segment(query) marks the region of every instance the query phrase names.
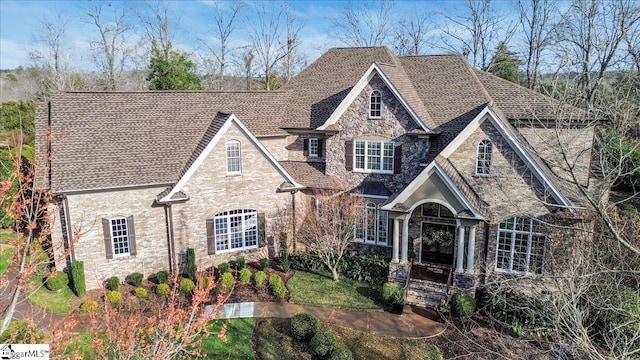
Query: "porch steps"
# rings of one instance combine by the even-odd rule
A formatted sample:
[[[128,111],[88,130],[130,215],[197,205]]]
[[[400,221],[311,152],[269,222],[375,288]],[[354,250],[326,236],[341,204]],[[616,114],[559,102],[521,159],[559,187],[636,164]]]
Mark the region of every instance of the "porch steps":
[[[446,290],[446,284],[424,280],[412,279],[410,282],[405,303],[407,304],[431,308],[434,309],[438,307],[443,299],[447,297]]]

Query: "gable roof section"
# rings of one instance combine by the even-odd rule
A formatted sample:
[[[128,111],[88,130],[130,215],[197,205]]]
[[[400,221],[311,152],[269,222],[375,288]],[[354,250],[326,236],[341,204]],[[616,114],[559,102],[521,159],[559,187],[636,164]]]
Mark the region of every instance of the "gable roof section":
[[[162,192],[158,198],[159,203],[171,202],[174,195],[179,194],[184,186],[222,138],[231,126],[236,125],[244,135],[263,155],[280,174],[284,180],[292,184],[294,189],[301,189],[305,187],[295,181],[287,172],[247,128],[234,114],[228,114],[218,113],[191,155],[188,160],[176,184],[171,188],[169,192]]]
[[[167,92],[62,92],[53,94],[49,103],[52,110],[39,112],[37,120],[40,131],[37,135],[39,144],[44,144],[47,116],[51,115],[51,131],[53,155],[51,162],[51,189],[56,192],[79,191],[149,185],[167,186],[176,182],[197,145],[209,128],[213,117],[219,112],[236,114],[250,131],[258,136],[277,135],[287,135],[278,127],[283,116],[287,94],[283,92]],[[46,151],[45,147],[38,145],[39,151]]]
[[[402,70],[390,65],[381,66],[377,63],[373,63],[362,76],[349,92],[342,100],[336,109],[322,126],[318,127],[318,130],[324,130],[335,123],[344,113],[375,75],[378,75],[402,105],[417,124],[428,134],[436,134],[427,125],[424,120],[431,121],[430,117],[417,97],[410,82],[406,80],[406,76]],[[409,95],[415,102],[413,105],[421,111],[426,118],[424,119],[420,116],[394,84],[381,68],[385,67],[405,89]]]

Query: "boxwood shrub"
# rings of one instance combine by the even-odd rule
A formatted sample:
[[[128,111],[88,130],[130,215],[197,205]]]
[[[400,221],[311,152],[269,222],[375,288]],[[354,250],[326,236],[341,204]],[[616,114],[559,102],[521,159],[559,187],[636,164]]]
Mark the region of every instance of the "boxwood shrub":
[[[291,332],[294,339],[301,342],[305,342],[309,340],[319,331],[321,327],[321,323],[319,319],[315,316],[305,313],[301,313],[293,316],[290,320],[289,327]]]
[[[337,346],[337,341],[336,337],[333,333],[326,331],[318,331],[311,339],[309,343],[310,350],[311,354],[321,359],[325,359],[329,357]]]
[[[194,282],[189,278],[184,278],[180,281],[178,288],[181,293],[185,295],[189,295],[194,290],[195,286]]]
[[[250,283],[252,275],[252,271],[247,268],[242,268],[244,269],[240,270],[239,277],[241,283]]]
[[[235,280],[233,274],[230,272],[225,272],[227,273],[223,273],[221,281],[222,286],[224,289],[228,289],[232,287],[234,284]]]
[[[145,288],[139,287],[137,287],[134,291],[134,295],[139,298],[147,298],[148,294],[148,292]]]
[[[264,271],[259,271],[254,274],[254,281],[257,286],[262,286],[266,280],[267,275],[266,274]]]
[[[246,265],[246,261],[244,257],[239,257],[236,261],[237,270],[240,271],[244,269],[245,269]]]
[[[107,279],[107,288],[112,291],[118,291],[119,287],[119,280],[117,276],[113,276]]]
[[[45,287],[51,291],[58,291],[62,289],[68,285],[69,281],[68,275],[64,272],[58,271],[49,276],[50,277],[46,280]]]
[[[167,296],[170,292],[171,290],[168,284],[164,283],[158,284],[155,291],[157,295],[162,297]]]
[[[108,302],[115,305],[120,303],[122,300],[122,294],[118,291],[111,291],[107,294],[107,298]]]
[[[353,360],[353,355],[350,349],[340,347],[335,349],[334,350],[329,358],[329,360]]]
[[[168,271],[164,270],[159,270],[156,275],[156,279],[159,284],[166,284],[168,283],[169,275]]]
[[[83,312],[88,313],[96,311],[98,308],[98,302],[94,300],[90,300],[81,304],[80,309]]]
[[[229,273],[230,271],[230,267],[229,263],[225,262],[222,263],[218,265],[218,269],[221,275],[222,274]]]
[[[142,273],[136,272],[134,272],[128,276],[128,280],[131,285],[138,287],[140,286],[142,282],[144,277]]]

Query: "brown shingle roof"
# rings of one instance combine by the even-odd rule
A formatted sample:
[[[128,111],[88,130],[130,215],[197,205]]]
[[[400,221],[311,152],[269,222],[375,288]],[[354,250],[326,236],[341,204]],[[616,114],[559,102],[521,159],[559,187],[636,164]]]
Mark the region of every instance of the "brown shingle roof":
[[[201,140],[205,136],[218,112],[234,113],[255,135],[269,135],[284,134],[278,126],[282,115],[287,93],[281,92],[135,92],[85,93],[64,92],[54,94],[51,98],[52,147],[55,153],[51,161],[51,189],[60,192],[65,191],[153,184],[169,184],[176,181]],[[41,112],[38,121],[46,124],[45,112]],[[38,134],[39,139],[43,139],[43,134]]]
[[[280,163],[283,167],[298,183],[311,188],[321,189],[344,190],[346,186],[336,177],[330,176],[325,174],[325,163],[319,162],[282,161]]]

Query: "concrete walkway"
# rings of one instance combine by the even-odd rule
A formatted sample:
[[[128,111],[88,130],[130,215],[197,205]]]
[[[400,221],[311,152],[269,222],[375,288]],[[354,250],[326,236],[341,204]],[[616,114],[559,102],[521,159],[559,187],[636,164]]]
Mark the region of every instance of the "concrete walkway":
[[[223,305],[214,316],[220,319],[257,317],[255,318],[289,318],[299,313],[308,313],[318,317],[322,321],[366,332],[387,336],[406,338],[426,338],[436,336],[445,330],[445,325],[434,320],[438,315],[432,311],[407,305],[404,306],[402,314],[396,314],[389,312],[372,310],[366,311],[350,310],[290,303],[268,302],[250,302],[246,303],[232,303]],[[211,307],[206,310],[211,312]]]

